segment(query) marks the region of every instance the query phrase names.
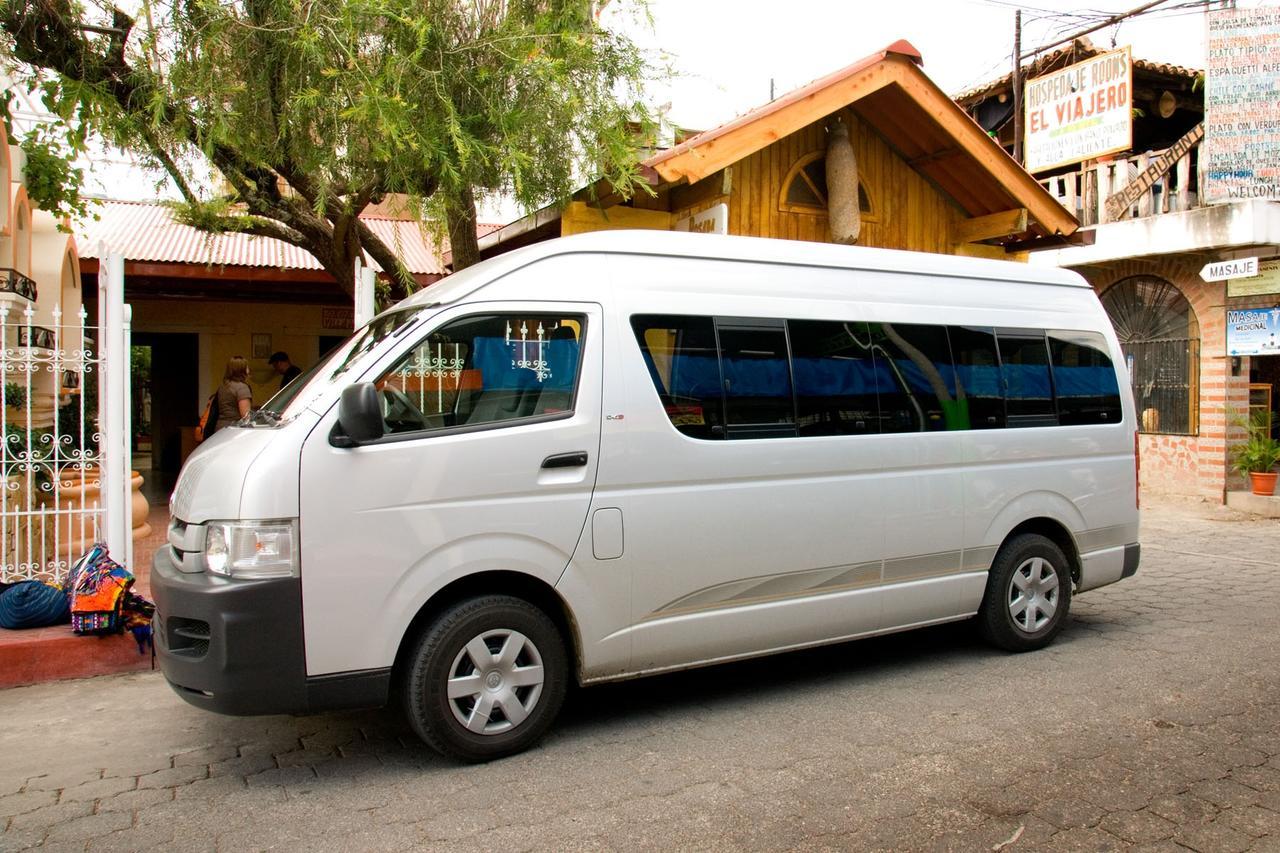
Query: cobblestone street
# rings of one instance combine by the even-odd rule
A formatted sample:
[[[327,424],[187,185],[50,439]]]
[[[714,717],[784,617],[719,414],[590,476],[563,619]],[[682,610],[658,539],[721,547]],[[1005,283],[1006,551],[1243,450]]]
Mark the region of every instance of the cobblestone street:
[[[1161,502],[1144,513],[1142,565],[1137,577],[1074,599],[1072,622],[1049,650],[1011,656],[985,647],[962,625],[577,692],[548,740],[531,752],[482,767],[456,766],[433,755],[391,712],[232,719],[198,712],[173,695],[156,672],[9,689],[0,698],[0,850],[173,850],[612,849],[1175,850],[1280,850],[1280,528],[1202,505]]]

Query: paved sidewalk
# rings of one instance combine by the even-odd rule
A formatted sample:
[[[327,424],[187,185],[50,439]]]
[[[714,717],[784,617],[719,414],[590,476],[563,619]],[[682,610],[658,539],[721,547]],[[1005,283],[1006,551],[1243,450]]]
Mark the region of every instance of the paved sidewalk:
[[[124,850],[157,847],[176,850],[613,849],[1171,850],[1280,851],[1280,526],[1189,504],[1162,504],[1145,512],[1143,566],[1135,578],[1075,599],[1072,624],[1047,651],[1017,656],[990,651],[957,626],[577,692],[550,739],[533,752],[481,767],[454,766],[420,746],[393,713],[355,713],[292,718],[226,718],[190,709],[150,672],[0,691],[0,850]]]

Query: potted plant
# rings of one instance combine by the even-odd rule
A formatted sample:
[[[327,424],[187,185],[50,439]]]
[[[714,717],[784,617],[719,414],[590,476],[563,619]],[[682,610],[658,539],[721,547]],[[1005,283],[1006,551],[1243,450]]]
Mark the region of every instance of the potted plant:
[[[1280,459],[1280,442],[1270,436],[1270,418],[1268,413],[1257,413],[1246,421],[1238,422],[1246,429],[1246,441],[1231,448],[1231,456],[1235,469],[1242,474],[1248,474],[1253,494],[1267,496],[1274,495],[1278,475],[1272,470]]]

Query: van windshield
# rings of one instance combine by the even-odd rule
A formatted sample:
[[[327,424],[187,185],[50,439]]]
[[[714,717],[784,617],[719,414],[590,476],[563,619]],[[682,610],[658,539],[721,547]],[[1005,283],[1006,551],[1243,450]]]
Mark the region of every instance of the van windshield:
[[[424,305],[398,311],[378,317],[340,345],[330,354],[278,392],[249,421],[256,423],[273,423],[296,415],[308,406],[328,388],[339,382],[345,374],[359,374],[382,342],[398,336],[411,327],[420,318],[426,315],[434,305]]]

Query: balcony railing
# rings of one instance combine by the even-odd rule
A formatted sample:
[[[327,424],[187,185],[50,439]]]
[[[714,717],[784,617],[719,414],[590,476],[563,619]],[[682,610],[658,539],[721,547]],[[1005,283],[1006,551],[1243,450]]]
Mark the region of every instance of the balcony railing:
[[[1150,151],[1131,157],[1109,162],[1092,164],[1075,171],[1040,180],[1040,184],[1077,218],[1082,226],[1091,226],[1127,218],[1138,218],[1188,210],[1200,206],[1201,177],[1198,173],[1199,140],[1189,146],[1185,145],[1161,151]],[[1108,205],[1108,201],[1127,187],[1130,192]],[[1147,172],[1154,165],[1153,175]]]
[[[32,302],[37,300],[37,287],[35,281],[29,277],[10,268],[0,268],[0,292],[9,292]]]

